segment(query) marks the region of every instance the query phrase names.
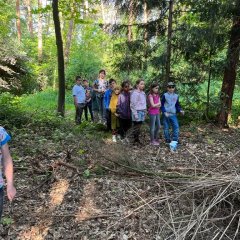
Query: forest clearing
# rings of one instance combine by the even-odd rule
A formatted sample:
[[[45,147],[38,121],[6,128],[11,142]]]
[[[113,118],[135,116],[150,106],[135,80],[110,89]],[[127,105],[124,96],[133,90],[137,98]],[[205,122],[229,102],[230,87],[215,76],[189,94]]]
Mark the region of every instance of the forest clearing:
[[[240,42],[240,0],[203,0],[199,1],[185,0],[95,0],[0,0],[0,240],[50,240],[54,239],[101,240],[240,240],[240,83],[239,70]]]

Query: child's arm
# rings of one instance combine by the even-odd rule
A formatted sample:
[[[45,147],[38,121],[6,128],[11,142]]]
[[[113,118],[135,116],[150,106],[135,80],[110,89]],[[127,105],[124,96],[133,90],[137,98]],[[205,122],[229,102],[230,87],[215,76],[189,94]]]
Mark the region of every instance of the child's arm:
[[[13,163],[12,158],[10,154],[8,145],[6,142],[1,148],[2,153],[3,157],[3,161],[5,173],[6,178],[7,182],[7,195],[9,200],[12,201],[14,198],[16,194],[16,190],[14,186],[13,173]]]
[[[149,100],[151,107],[156,108],[160,107],[161,105],[160,99],[159,102],[155,104],[153,100],[153,99],[152,95],[149,95]]]
[[[179,98],[178,97],[176,104],[175,103],[176,111],[176,112],[180,112],[183,116],[184,115],[184,111],[182,110],[179,102]]]

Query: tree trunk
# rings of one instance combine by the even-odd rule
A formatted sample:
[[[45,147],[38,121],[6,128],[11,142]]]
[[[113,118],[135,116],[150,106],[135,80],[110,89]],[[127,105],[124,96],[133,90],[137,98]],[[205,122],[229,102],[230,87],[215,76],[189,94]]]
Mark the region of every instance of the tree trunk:
[[[148,1],[144,0],[143,11],[144,9],[144,25],[145,23],[144,32],[144,57],[143,70],[146,71],[147,71],[148,63],[148,34],[147,27],[149,15],[150,12],[148,8],[147,2]]]
[[[60,22],[59,15],[58,4],[58,0],[54,0],[52,1],[53,17],[55,30],[56,40],[57,49],[58,63],[58,75],[59,85],[58,104],[58,108],[57,110],[60,115],[64,116],[65,110],[65,82],[64,63],[63,44],[61,32]]]
[[[213,53],[212,48],[213,47],[210,47],[209,58],[209,66],[208,79],[207,92],[207,96],[206,111],[206,118],[208,121],[209,117],[209,109],[210,105],[209,107],[210,101],[210,87],[211,83],[212,71],[212,54],[213,56],[212,51]]]
[[[234,91],[235,83],[237,72],[237,66],[239,61],[240,35],[240,0],[236,0],[236,14],[233,19],[233,24],[230,33],[230,37],[227,56],[227,63],[225,67],[224,76],[222,86],[220,99],[221,101],[221,108],[218,115],[218,122],[221,127],[227,127],[228,125],[228,119],[231,114],[232,106],[232,100]]]
[[[134,5],[133,0],[130,0],[129,6],[129,10],[128,25],[128,34],[127,32],[128,38],[128,42],[131,42],[133,39],[132,26],[134,19]]]
[[[21,30],[20,15],[20,0],[16,0],[16,8],[17,22],[16,21],[17,30],[18,40],[20,44],[21,41]]]
[[[43,53],[42,38],[42,16],[43,16],[42,12],[40,12],[38,18],[38,62],[41,63],[42,63],[43,59]],[[38,0],[38,8],[41,9],[42,7],[42,0]]]
[[[71,45],[72,38],[74,29],[74,21],[72,18],[69,22],[69,27],[66,41],[66,45],[64,54],[65,58],[65,63],[67,66],[68,60],[69,62],[69,57]]]
[[[168,27],[167,44],[166,62],[166,70],[165,85],[166,85],[170,78],[170,68],[171,60],[172,42],[172,33],[173,31],[172,26],[173,14],[173,10],[174,0],[170,0],[169,3],[169,10],[168,23]]]
[[[28,29],[31,36],[32,38],[33,34],[33,24],[32,20],[31,5],[31,0],[27,0],[26,3],[27,7],[28,19]]]

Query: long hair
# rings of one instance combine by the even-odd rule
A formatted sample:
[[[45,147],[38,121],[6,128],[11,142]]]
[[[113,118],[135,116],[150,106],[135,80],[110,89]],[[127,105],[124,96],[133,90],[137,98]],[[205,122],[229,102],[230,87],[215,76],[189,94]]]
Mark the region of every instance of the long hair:
[[[155,93],[153,92],[153,88],[158,87],[156,86],[160,86],[156,83],[152,83],[150,87],[150,94],[151,94]]]
[[[140,83],[141,81],[145,82],[144,81],[143,79],[138,79],[135,84],[134,87],[136,90],[137,88],[137,87]]]

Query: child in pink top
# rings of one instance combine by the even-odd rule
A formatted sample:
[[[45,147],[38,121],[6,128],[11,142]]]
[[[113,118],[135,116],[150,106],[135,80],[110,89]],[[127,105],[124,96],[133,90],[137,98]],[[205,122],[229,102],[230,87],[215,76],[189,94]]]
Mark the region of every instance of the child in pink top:
[[[150,134],[151,144],[154,145],[159,145],[159,132],[161,124],[160,123],[160,109],[161,105],[160,96],[158,92],[159,88],[158,84],[154,83],[151,85],[150,92],[150,93],[148,97],[149,107],[148,112],[150,120]]]

